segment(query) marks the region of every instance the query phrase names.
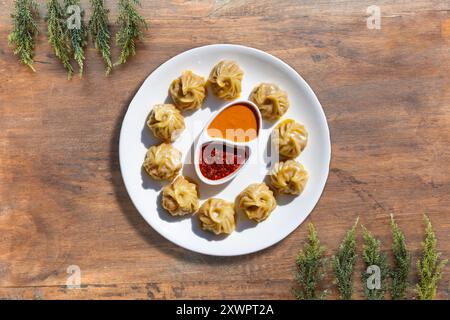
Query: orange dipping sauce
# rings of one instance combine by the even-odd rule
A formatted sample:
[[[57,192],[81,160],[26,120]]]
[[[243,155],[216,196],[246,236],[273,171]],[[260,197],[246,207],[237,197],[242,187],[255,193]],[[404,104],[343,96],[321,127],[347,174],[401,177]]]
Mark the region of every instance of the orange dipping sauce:
[[[213,138],[221,138],[237,142],[247,142],[255,139],[258,134],[258,126],[259,126],[257,117],[251,107],[243,104],[236,104],[225,109],[216,116],[210,124],[207,129],[208,134]]]

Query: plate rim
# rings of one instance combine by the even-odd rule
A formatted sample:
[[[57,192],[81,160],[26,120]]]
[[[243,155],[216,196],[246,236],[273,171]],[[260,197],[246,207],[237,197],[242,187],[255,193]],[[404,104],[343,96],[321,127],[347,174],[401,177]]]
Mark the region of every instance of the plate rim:
[[[192,48],[182,52],[166,60],[151,71],[136,91],[128,106],[127,110],[122,120],[119,136],[119,166],[123,182],[129,198],[140,215],[151,228],[167,240],[180,247],[189,251],[212,256],[239,256],[258,252],[273,246],[286,238],[299,227],[312,212],[318,204],[323,193],[329,176],[332,152],[331,147],[331,136],[325,112],[313,89],[295,69],[279,58],[271,54],[256,48],[235,44],[227,44],[211,44]],[[138,205],[131,195],[124,170],[125,165],[122,154],[124,151],[124,124],[130,112],[130,108],[135,100],[138,93],[145,84],[154,73],[168,64],[173,60],[192,53],[196,51],[204,50],[210,48],[235,48],[250,51],[257,55],[261,55],[274,60],[291,73],[304,85],[308,93],[319,107],[319,114],[323,121],[325,133],[328,138],[324,147],[328,158],[325,177],[319,186],[320,192],[317,193],[314,204],[307,214],[304,220],[297,225],[289,228],[272,242],[250,250],[241,250],[236,252],[224,253],[213,253],[201,248],[192,248],[179,241],[169,233],[160,228],[157,229],[146,216],[142,213]]]

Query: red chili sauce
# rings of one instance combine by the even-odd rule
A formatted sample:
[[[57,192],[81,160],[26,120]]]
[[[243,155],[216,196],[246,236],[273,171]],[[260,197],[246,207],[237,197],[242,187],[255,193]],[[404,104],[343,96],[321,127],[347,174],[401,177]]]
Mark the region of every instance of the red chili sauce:
[[[224,144],[213,144],[209,143],[202,146],[200,157],[200,165],[199,163],[200,170],[203,176],[211,180],[219,180],[231,174],[244,164],[248,156],[248,152],[245,148],[231,147]]]

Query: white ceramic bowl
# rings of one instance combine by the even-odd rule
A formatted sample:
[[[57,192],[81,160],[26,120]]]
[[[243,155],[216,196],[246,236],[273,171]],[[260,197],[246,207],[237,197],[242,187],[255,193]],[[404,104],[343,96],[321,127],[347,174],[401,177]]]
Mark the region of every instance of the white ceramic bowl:
[[[252,102],[247,100],[237,100],[227,104],[215,113],[213,115],[204,127],[202,132],[197,140],[194,152],[194,160],[195,170],[199,178],[203,183],[211,185],[219,185],[230,181],[242,170],[246,167],[247,163],[252,160],[257,145],[262,123],[262,119],[260,111],[256,105]],[[239,104],[249,106],[257,117],[258,127],[256,137],[257,138],[247,142],[235,142],[220,138],[214,138],[209,135],[207,130],[212,121],[224,110],[230,107]],[[214,144],[225,145],[232,147],[235,146],[242,149],[246,149],[248,156],[245,162],[235,171],[229,175],[217,180],[213,180],[208,178],[203,175],[199,167],[201,150],[204,145],[210,143]]]

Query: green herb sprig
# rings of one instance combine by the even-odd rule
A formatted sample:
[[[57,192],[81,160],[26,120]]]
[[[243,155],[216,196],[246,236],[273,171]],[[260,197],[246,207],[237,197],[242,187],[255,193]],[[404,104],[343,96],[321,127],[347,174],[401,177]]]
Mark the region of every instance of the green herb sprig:
[[[90,0],[92,10],[92,14],[88,24],[88,29],[97,50],[102,56],[106,70],[107,75],[111,72],[112,68],[111,52],[110,43],[110,32],[108,22],[108,18],[109,10],[105,8],[104,1],[102,0]]]
[[[62,6],[58,0],[48,0],[47,3],[48,16],[47,17],[47,34],[50,44],[53,49],[55,54],[59,59],[67,71],[69,80],[72,76],[73,72],[73,68],[70,62],[71,52],[70,44],[67,31],[66,33],[66,23],[64,10]]]
[[[312,223],[308,224],[309,231],[308,242],[304,244],[304,248],[298,253],[296,260],[297,270],[295,277],[299,287],[293,289],[297,299],[306,299],[310,300],[317,299],[322,299],[326,296],[326,291],[319,294],[317,292],[318,283],[324,278],[325,274],[326,260],[324,257],[325,248],[320,243],[318,239],[317,233]]]
[[[356,249],[356,229],[359,219],[357,218],[351,229],[347,232],[345,237],[341,243],[339,247],[338,252],[332,258],[332,264],[333,270],[336,280],[336,284],[338,288],[340,295],[341,299],[348,300],[352,299],[353,287],[353,271],[357,256]]]
[[[380,287],[378,290],[377,288],[369,289],[367,281],[370,276],[365,269],[361,274],[361,278],[364,291],[366,298],[370,300],[383,300],[387,287],[387,279],[389,275],[389,268],[387,262],[387,258],[386,254],[381,252],[381,245],[380,241],[373,236],[367,229],[363,227],[363,235],[364,243],[362,256],[367,269],[370,266],[377,266],[380,271]]]
[[[11,14],[13,28],[11,32],[8,36],[8,43],[14,47],[15,45],[14,54],[19,55],[21,61],[32,70],[35,71],[33,64],[34,38],[38,33],[37,23],[35,19],[39,16],[38,5],[34,0],[16,0],[13,14]]]
[[[130,55],[135,55],[136,51],[136,40],[142,40],[142,28],[148,29],[148,26],[144,18],[140,15],[136,9],[136,6],[140,6],[139,0],[119,0],[119,13],[117,21],[118,31],[116,34],[116,43],[121,49],[120,57],[115,64],[116,65],[125,63]]]
[[[391,271],[391,275],[392,283],[390,290],[392,299],[396,300],[405,299],[406,291],[408,287],[408,275],[410,270],[411,260],[411,255],[406,246],[405,236],[395,221],[393,215],[391,215],[391,231],[393,239],[392,248],[394,260],[394,266]]]
[[[424,218],[426,225],[426,233],[424,242],[422,242],[423,251],[421,259],[417,261],[417,266],[419,277],[419,282],[416,286],[417,295],[420,300],[431,300],[435,297],[439,280],[441,279],[443,270],[448,261],[447,259],[443,260],[440,259],[441,253],[437,251],[436,245],[437,241],[432,226],[431,222],[425,214]]]
[[[83,20],[84,12],[81,8],[80,1],[78,0],[64,0],[64,8],[67,15],[69,5],[70,6],[78,6],[82,12],[80,12],[81,18],[79,27],[70,28],[66,25],[69,42],[70,47],[73,54],[73,58],[77,63],[79,67],[79,74],[81,78],[84,70],[84,62],[85,58],[84,51],[87,44],[87,35],[88,37],[87,29],[85,25]]]

